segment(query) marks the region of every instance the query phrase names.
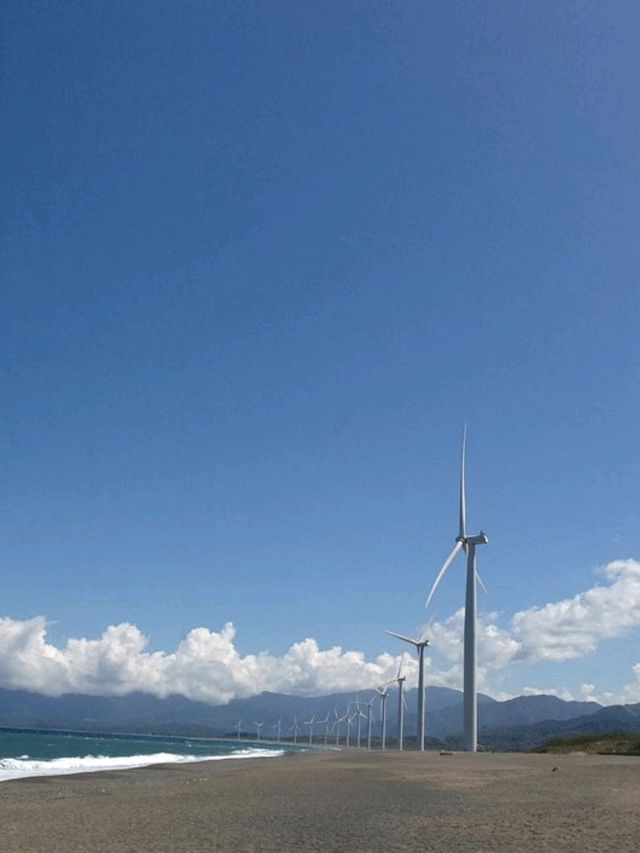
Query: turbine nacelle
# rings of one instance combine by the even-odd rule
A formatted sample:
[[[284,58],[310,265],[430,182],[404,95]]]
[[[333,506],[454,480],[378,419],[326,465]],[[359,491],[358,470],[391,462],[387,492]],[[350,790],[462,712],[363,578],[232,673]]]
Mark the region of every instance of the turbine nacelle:
[[[456,537],[455,542],[464,545],[462,546],[488,544],[488,538],[485,532],[481,530],[480,533],[474,536],[462,536]]]

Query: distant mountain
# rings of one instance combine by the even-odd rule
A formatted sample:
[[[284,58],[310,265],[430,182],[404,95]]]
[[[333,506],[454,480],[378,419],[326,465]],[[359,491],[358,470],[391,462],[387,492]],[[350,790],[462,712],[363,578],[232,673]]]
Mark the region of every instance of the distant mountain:
[[[345,693],[314,697],[299,697],[267,692],[216,707],[175,695],[162,699],[143,693],[134,693],[119,697],[96,697],[78,694],[48,697],[26,691],[0,689],[0,726],[32,728],[62,728],[95,731],[120,731],[199,736],[224,736],[233,732],[238,720],[242,720],[242,730],[245,735],[255,734],[255,721],[264,722],[263,737],[272,737],[275,722],[281,720],[282,734],[286,735],[297,717],[302,739],[309,730],[302,723],[315,715],[316,722],[334,714],[334,708],[342,715],[355,694]],[[522,696],[506,701],[499,701],[479,694],[479,742],[484,749],[529,749],[555,737],[584,733],[640,731],[640,703],[635,705],[603,707],[594,702],[566,702],[553,696]],[[462,733],[462,692],[445,688],[431,687],[427,691],[427,736],[429,746],[460,747]],[[416,690],[408,690],[405,732],[410,743],[416,729]],[[397,692],[391,691],[388,703],[388,737],[393,741],[397,725]],[[359,700],[367,701],[374,696],[373,691],[361,691]],[[373,736],[378,736],[380,727],[377,713]],[[314,730],[318,737],[324,730],[318,723]]]

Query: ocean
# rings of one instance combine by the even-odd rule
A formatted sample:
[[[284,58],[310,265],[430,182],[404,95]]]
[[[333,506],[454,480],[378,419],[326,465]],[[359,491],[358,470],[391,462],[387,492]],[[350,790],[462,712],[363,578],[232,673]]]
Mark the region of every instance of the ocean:
[[[98,733],[71,731],[56,731],[3,728],[0,732],[0,781],[37,776],[44,776],[114,769],[128,769],[162,763],[251,758],[272,758],[302,747],[235,739],[229,740],[147,735]]]

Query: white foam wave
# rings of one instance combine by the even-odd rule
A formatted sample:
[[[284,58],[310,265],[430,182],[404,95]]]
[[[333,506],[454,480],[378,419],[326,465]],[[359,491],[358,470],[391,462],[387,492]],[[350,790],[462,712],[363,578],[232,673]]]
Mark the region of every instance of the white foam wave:
[[[265,758],[278,757],[284,754],[282,750],[252,749],[242,749],[226,755],[205,755],[201,756],[167,753],[161,753],[115,757],[99,756],[68,757],[45,760],[26,760],[22,758],[8,758],[0,759],[0,781],[38,776],[62,775],[110,770],[121,770],[139,768],[156,764],[193,762],[251,758]]]

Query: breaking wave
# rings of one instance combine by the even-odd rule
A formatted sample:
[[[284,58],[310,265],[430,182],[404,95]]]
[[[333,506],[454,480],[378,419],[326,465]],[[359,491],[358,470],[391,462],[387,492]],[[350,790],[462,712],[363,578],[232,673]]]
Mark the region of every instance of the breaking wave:
[[[25,757],[17,758],[5,758],[0,760],[0,781],[38,776],[47,776],[115,770],[124,770],[144,767],[157,764],[224,760],[250,758],[269,758],[278,757],[284,754],[283,750],[255,749],[248,748],[235,750],[227,754],[219,755],[192,755],[165,753],[144,754],[114,757],[106,756],[86,756],[54,758],[47,760],[29,760]]]

